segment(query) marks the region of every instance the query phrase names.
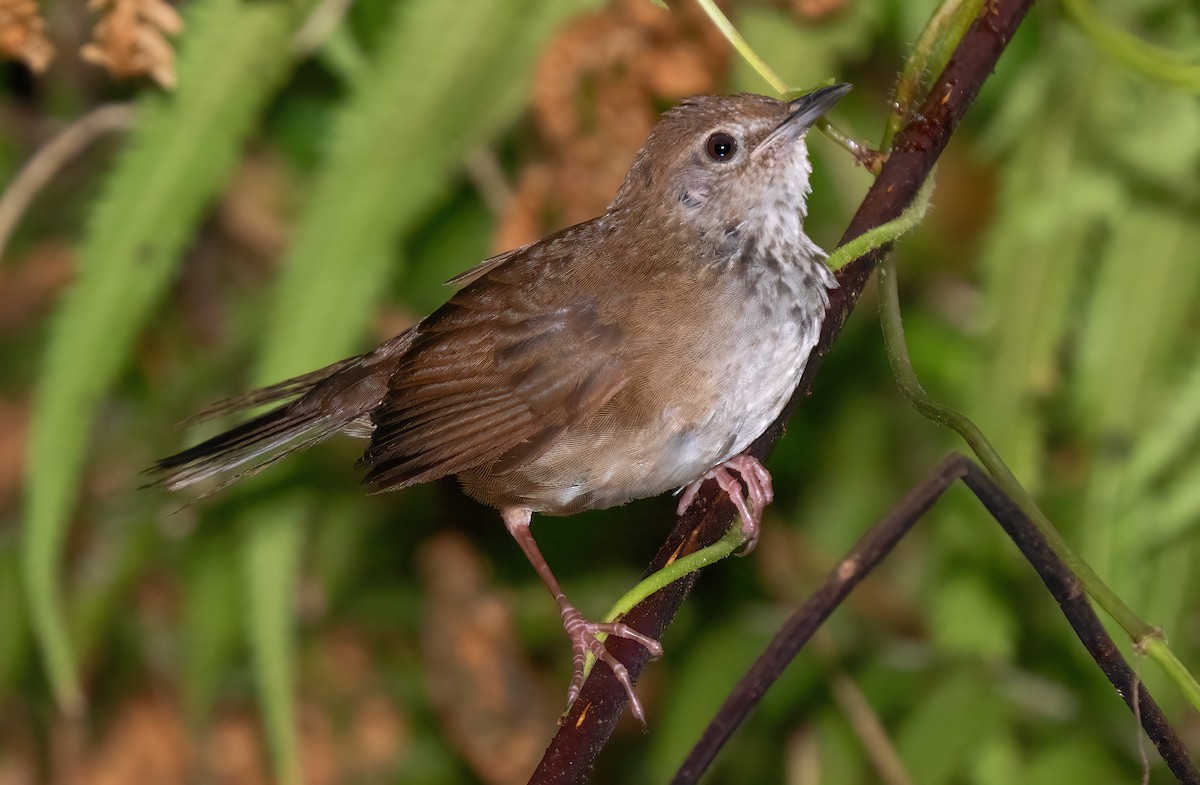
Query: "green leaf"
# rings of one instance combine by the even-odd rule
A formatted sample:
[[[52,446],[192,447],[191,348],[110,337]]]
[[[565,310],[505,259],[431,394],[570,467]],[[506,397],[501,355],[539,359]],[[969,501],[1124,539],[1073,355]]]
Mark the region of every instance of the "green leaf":
[[[757,656],[770,640],[771,628],[767,625],[751,628],[735,619],[707,620],[704,634],[690,644],[685,652],[672,650],[671,656],[677,658],[672,685],[666,692],[672,697],[663,705],[663,715],[654,721],[660,730],[652,736],[646,780],[652,782],[667,782],[699,735],[718,710],[727,692],[732,689],[740,675],[753,664]]]
[[[975,574],[968,573],[948,576],[942,579],[932,597],[932,631],[940,650],[953,654],[967,655],[994,660],[1008,661],[1012,656],[1017,639],[1017,624],[1011,597],[998,597],[988,581]]]
[[[1027,131],[1004,170],[998,210],[983,248],[985,317],[989,328],[984,362],[978,374],[973,405],[967,408],[1018,477],[1035,495],[1044,472],[1044,420],[1038,404],[1063,386],[1058,358],[1071,326],[1070,307],[1084,273],[1086,241],[1116,196],[1113,184],[1081,170],[1072,157],[1083,118],[1087,94],[1074,82],[1068,95],[1052,91],[1041,96],[1043,106],[1054,104],[1053,122],[1046,119]]]
[[[1124,523],[1142,532],[1135,562],[1152,555],[1157,551],[1173,546],[1181,539],[1195,536],[1200,527],[1200,463],[1194,459],[1188,463],[1166,484],[1160,489],[1149,489],[1146,493],[1131,500],[1124,514],[1129,520]]]
[[[1021,781],[1021,773],[1019,745],[1008,728],[995,736],[984,741],[971,768],[973,773],[968,780],[976,785],[1007,785]]]
[[[222,675],[233,662],[239,641],[243,638],[243,614],[238,604],[240,593],[235,571],[236,563],[230,556],[236,552],[237,540],[222,532],[189,545],[190,553],[184,573],[184,600],[180,636],[182,655],[181,682],[185,715],[193,727],[201,727],[215,703]]]
[[[1182,335],[1197,286],[1196,268],[1187,255],[1194,236],[1173,212],[1139,206],[1124,211],[1114,226],[1111,239],[1099,256],[1096,286],[1089,302],[1078,356],[1077,409],[1094,451],[1085,509],[1087,557],[1100,569],[1113,569],[1113,586],[1120,594],[1132,589],[1144,566],[1118,556],[1134,552],[1149,532],[1134,516],[1121,525],[1120,512],[1134,499],[1128,477],[1126,452],[1137,439],[1163,385],[1172,346],[1163,341],[1163,336]]]
[[[1127,470],[1128,480],[1133,487],[1143,492],[1162,475],[1167,473],[1178,463],[1191,457],[1190,452],[1200,440],[1200,357],[1193,357],[1189,374],[1170,395],[1170,400],[1158,422],[1142,434],[1131,458]]]
[[[1112,756],[1112,744],[1100,744],[1093,738],[1081,736],[1064,740],[1047,746],[1041,754],[1033,758],[1023,773],[1020,781],[1029,785],[1087,785],[1104,782],[1127,781],[1135,778],[1120,775],[1123,768]],[[1131,721],[1128,727],[1130,743],[1136,731]]]
[[[289,36],[299,8],[281,0],[200,0],[191,7],[179,62],[177,91],[171,95],[149,95],[139,105],[137,126],[92,215],[80,255],[78,279],[65,296],[54,323],[35,400],[28,459],[30,465],[22,546],[23,575],[33,624],[57,702],[64,711],[77,714],[83,703],[70,640],[62,619],[60,562],[62,546],[82,470],[92,421],[106,393],[128,361],[136,333],[168,285],[181,254],[212,197],[224,181],[255,118],[285,72],[289,59]]]
[[[969,767],[979,746],[1005,726],[1008,706],[988,676],[975,670],[961,669],[950,673],[944,673],[906,720],[896,736],[896,745],[914,781],[927,785],[937,785],[959,779]]]
[[[29,642],[28,624],[21,597],[21,588],[19,584],[18,555],[15,538],[10,537],[0,538],[0,617],[3,621],[3,633],[0,637],[0,702],[5,701],[20,684],[19,678],[28,654]]]
[[[275,500],[252,509],[239,524],[245,527],[244,557],[247,634],[255,654],[255,670],[263,700],[264,719],[271,744],[277,779],[286,785],[297,785],[301,780],[299,762],[299,743],[294,721],[295,714],[293,692],[294,676],[293,629],[293,613],[297,575],[303,536],[302,524],[308,501],[301,493],[282,500]]]

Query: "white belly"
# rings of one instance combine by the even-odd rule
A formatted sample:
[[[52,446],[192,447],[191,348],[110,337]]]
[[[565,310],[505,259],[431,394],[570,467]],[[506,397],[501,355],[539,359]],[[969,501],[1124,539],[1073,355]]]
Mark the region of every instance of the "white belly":
[[[677,487],[693,481],[715,466],[742,452],[777,418],[797,387],[809,356],[818,339],[827,300],[822,296],[819,310],[795,314],[795,318],[769,323],[757,307],[748,300],[737,328],[728,329],[729,341],[721,359],[714,367],[714,377],[721,379],[722,394],[704,424],[677,436],[676,469],[664,483],[669,487]]]
[[[588,450],[613,455],[602,470],[593,464],[584,477],[557,489],[558,503],[567,508],[586,495],[588,507],[602,508],[622,504],[634,499],[655,496],[691,483],[714,467],[745,450],[776,419],[796,389],[818,337],[828,301],[827,288],[837,285],[830,271],[818,261],[814,279],[813,271],[769,284],[792,290],[786,300],[797,303],[787,319],[769,318],[760,300],[746,297],[741,311],[718,328],[719,332],[703,341],[704,357],[695,359],[711,385],[711,406],[706,410],[696,411],[695,404],[663,400],[659,427],[646,429],[637,440],[624,433],[591,434]],[[647,432],[661,432],[661,439],[644,439]],[[630,482],[630,467],[636,467],[635,481]]]

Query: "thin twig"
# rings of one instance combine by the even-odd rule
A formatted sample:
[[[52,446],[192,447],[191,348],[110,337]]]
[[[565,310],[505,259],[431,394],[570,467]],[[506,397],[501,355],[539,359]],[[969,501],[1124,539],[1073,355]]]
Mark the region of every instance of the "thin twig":
[[[831,693],[839,707],[846,716],[863,746],[883,785],[912,785],[913,781],[878,715],[856,682],[844,672],[839,669],[832,674],[830,681]]]
[[[895,146],[843,237],[843,243],[902,215],[915,196],[1034,0],[992,0],[967,32],[918,113],[899,135]],[[606,668],[597,668],[588,679],[581,694],[564,717],[531,782],[559,785],[585,782],[626,705],[625,691]],[[796,393],[777,421],[755,443],[749,452],[762,459],[771,450],[796,406],[809,394],[814,379],[885,249],[880,249],[844,266],[838,273],[839,288],[831,293],[831,305],[818,344],[809,358]],[[733,522],[734,510],[727,498],[709,481],[651,562],[647,574],[657,571],[672,560],[705,547],[721,538]],[[625,617],[625,622],[647,635],[660,638],[691,589],[695,574],[683,578],[640,604]],[[623,639],[608,641],[609,648],[636,679],[648,660],[646,650]]]
[[[7,245],[15,229],[32,201],[67,163],[86,149],[95,141],[106,134],[131,128],[134,120],[134,109],[131,103],[101,105],[70,124],[34,153],[0,197],[0,259],[3,259]]]
[[[468,154],[464,162],[464,172],[493,216],[502,216],[514,197],[513,189],[494,151],[486,147],[479,147]]]

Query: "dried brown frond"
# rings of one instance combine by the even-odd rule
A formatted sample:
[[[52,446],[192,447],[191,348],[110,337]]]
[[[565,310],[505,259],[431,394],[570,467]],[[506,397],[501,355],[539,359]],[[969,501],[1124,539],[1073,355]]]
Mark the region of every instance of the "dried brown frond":
[[[72,279],[75,267],[75,255],[71,246],[64,241],[51,239],[34,246],[21,256],[0,268],[0,334],[15,333],[27,328],[50,308],[58,294]]]
[[[175,86],[174,51],[166,37],[178,35],[183,30],[183,23],[177,12],[163,0],[89,0],[89,9],[103,13],[93,32],[93,40],[82,47],[81,54],[84,60],[104,67],[115,79],[125,79],[147,75],[166,89]]]
[[[24,478],[25,459],[29,417],[29,407],[27,403],[12,400],[0,399],[0,512],[7,512],[16,502],[16,498]]]
[[[54,49],[45,35],[45,23],[36,0],[0,0],[0,57],[21,61],[36,73],[41,73],[47,68],[54,56]]]
[[[290,176],[290,170],[279,157],[267,149],[252,149],[238,165],[218,207],[219,220],[223,229],[237,242],[262,260],[272,261],[278,257],[287,245],[289,230],[288,219],[291,197],[296,191],[296,185]]]
[[[643,0],[619,0],[604,10],[580,16],[553,38],[541,56],[535,76],[533,106],[540,154],[521,171],[499,227],[496,244],[500,250],[536,240],[548,230],[585,220],[601,212],[615,193],[635,153],[655,123],[661,108],[687,96],[715,91],[729,66],[730,48],[694,3],[675,3],[669,13]]]

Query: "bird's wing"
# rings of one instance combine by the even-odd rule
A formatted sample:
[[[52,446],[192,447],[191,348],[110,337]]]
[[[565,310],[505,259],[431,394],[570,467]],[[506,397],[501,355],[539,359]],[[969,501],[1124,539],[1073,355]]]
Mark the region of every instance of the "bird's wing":
[[[520,261],[552,255],[574,244],[580,235],[593,231],[598,219],[594,219],[560,230],[536,242],[528,244],[491,256],[445,282],[445,285],[464,287],[486,276],[511,261]]]
[[[490,257],[475,265],[444,283],[449,286],[467,286],[517,256],[530,250],[533,244],[529,244]]]
[[[542,455],[569,427],[592,416],[628,382],[629,368],[622,358],[623,330],[603,317],[596,301],[564,281],[547,281],[571,272],[561,257],[547,256],[544,249],[539,258],[522,257],[476,280],[420,325],[418,339],[393,373],[385,399],[371,414],[376,427],[361,463],[370,469],[363,483],[379,491],[414,485],[488,464],[496,474],[513,471]]]

